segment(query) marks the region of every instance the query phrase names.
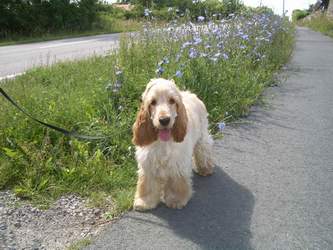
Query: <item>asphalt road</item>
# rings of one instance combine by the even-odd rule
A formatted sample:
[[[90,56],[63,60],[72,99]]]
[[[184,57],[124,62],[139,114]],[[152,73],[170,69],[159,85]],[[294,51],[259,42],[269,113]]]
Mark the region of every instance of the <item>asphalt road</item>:
[[[169,209],[162,205],[155,210],[146,213],[130,212],[110,224],[88,249],[256,249],[333,249],[333,40],[307,29],[299,28],[297,32],[297,42],[292,60],[281,75],[282,82],[278,86],[268,89],[265,95],[266,105],[254,108],[250,116],[233,126],[227,127],[224,140],[216,142],[218,165],[213,177],[194,177],[194,187],[196,192],[186,208],[179,210]]]
[[[73,60],[83,58],[94,54],[99,55],[105,54],[117,45],[120,34],[108,34],[106,35],[101,35],[59,40],[53,41],[7,46],[0,46],[0,80],[7,77],[12,77],[36,66],[49,65],[55,62],[67,60]]]

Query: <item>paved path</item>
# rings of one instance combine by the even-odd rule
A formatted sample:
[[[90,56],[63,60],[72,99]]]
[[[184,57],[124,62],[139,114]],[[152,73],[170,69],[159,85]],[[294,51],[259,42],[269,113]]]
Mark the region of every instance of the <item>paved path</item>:
[[[0,80],[7,77],[11,77],[17,74],[22,73],[28,69],[41,65],[48,65],[58,61],[78,59],[95,54],[99,55],[104,54],[115,46],[119,39],[120,34],[108,34],[106,35],[101,35],[59,40],[53,41],[35,43],[9,46],[0,46]]]
[[[216,143],[219,159],[219,166],[213,176],[204,178],[199,176],[194,178],[195,195],[186,208],[182,210],[172,210],[162,206],[155,210],[147,213],[130,212],[110,225],[88,249],[256,249],[333,249],[333,40],[301,27],[297,32],[296,48],[291,62],[286,69],[287,80],[276,87],[270,88],[266,93],[267,103],[266,107],[255,107],[252,114],[245,120],[236,126],[227,129],[225,139]]]

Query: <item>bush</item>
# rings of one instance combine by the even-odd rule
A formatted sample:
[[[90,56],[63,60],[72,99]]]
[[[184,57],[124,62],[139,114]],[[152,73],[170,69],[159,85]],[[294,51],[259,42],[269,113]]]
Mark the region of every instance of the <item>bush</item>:
[[[299,10],[294,10],[292,14],[292,20],[293,22],[297,22],[298,20],[302,19],[310,14],[309,13],[307,10],[301,10],[297,9]]]
[[[19,1],[6,0],[0,1],[0,38],[6,38],[12,35],[18,34],[28,36],[45,33],[68,30],[68,31],[79,30],[86,30],[91,28],[93,24],[97,19],[97,6],[98,0],[85,0],[75,1],[63,0],[41,1],[36,0],[32,1],[18,0]]]

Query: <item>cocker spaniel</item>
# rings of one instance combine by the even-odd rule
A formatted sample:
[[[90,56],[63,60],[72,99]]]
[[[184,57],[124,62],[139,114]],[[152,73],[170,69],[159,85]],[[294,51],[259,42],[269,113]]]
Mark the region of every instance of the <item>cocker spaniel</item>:
[[[133,142],[136,146],[136,157],[138,164],[138,180],[134,203],[134,209],[142,211],[155,208],[161,201],[171,208],[181,208],[185,206],[190,199],[192,194],[192,167],[199,175],[206,176],[212,174],[213,170],[212,151],[212,147],[213,141],[208,131],[208,125],[207,112],[204,104],[196,95],[187,91],[180,91],[173,80],[160,79],[152,79],[148,84],[142,96],[142,103],[135,122],[133,126]]]

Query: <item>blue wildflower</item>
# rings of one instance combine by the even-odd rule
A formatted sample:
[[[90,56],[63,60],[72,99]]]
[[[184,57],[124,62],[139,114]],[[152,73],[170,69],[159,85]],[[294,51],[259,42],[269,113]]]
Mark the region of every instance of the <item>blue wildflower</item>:
[[[197,19],[197,21],[202,22],[206,19],[205,18],[204,16],[198,16]]]
[[[198,52],[193,48],[190,48],[189,51],[189,57],[192,58],[192,59],[197,57],[198,56]]]
[[[169,59],[166,57],[163,58],[163,63],[166,64],[170,63],[169,62]]]
[[[217,45],[218,48],[222,49],[224,47],[223,42],[219,42]]]
[[[230,59],[229,58],[229,56],[225,53],[223,53],[223,58],[226,60]]]
[[[198,37],[194,38],[193,46],[194,45],[199,45],[202,41],[202,39]]]
[[[225,128],[225,123],[224,122],[220,122],[216,125],[218,125],[219,132],[223,132],[223,131]]]
[[[164,69],[163,67],[159,66],[156,71],[155,71],[158,76],[161,76],[165,70]]]
[[[183,74],[179,69],[175,74],[176,77],[180,78],[184,75]]]
[[[249,40],[249,36],[245,34],[246,35],[243,35],[241,36],[243,40]]]

